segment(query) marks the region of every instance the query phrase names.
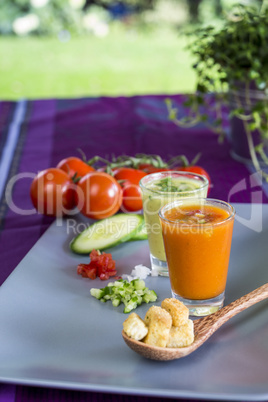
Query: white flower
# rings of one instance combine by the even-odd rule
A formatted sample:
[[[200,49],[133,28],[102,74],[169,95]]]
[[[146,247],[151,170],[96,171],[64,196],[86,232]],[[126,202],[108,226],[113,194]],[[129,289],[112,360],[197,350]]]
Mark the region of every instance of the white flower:
[[[109,32],[109,27],[107,23],[100,20],[97,15],[96,15],[92,13],[85,15],[83,18],[83,25],[85,28],[86,29],[94,33],[94,35],[98,36],[99,37],[105,37]]]
[[[50,0],[30,0],[31,5],[36,8],[41,8],[47,5]]]
[[[17,18],[13,23],[13,28],[14,32],[18,35],[25,35],[39,27],[40,22],[38,16],[34,14],[29,14],[25,16]]]
[[[80,9],[84,6],[85,2],[85,0],[69,0],[69,4],[70,4],[72,8],[76,9]]]

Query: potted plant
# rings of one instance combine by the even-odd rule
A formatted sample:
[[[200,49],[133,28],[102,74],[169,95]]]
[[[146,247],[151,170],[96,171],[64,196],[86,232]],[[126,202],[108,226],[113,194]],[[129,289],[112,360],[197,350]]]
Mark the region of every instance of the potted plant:
[[[191,126],[201,121],[210,123],[206,112],[208,106],[211,113],[212,107],[216,116],[212,125],[213,130],[219,134],[221,139],[224,134],[222,113],[224,105],[228,105],[228,113],[231,124],[231,136],[233,140],[233,153],[238,159],[245,161],[249,155],[255,168],[267,179],[268,175],[260,169],[263,163],[268,165],[268,158],[266,154],[268,141],[268,30],[268,10],[263,5],[260,9],[239,4],[233,7],[222,26],[218,28],[211,26],[198,28],[191,35],[192,40],[189,48],[196,60],[193,66],[197,74],[197,84],[195,94],[188,97],[184,105],[187,109],[187,117],[179,119],[176,110],[168,98],[166,102],[169,112],[169,118],[180,126]],[[213,105],[209,94],[213,94],[214,98]],[[245,139],[245,146],[240,150]]]

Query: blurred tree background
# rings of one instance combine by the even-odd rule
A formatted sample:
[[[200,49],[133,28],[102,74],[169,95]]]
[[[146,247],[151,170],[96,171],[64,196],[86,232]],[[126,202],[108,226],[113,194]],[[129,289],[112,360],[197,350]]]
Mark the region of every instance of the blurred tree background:
[[[0,17],[0,99],[94,96],[105,95],[130,95],[148,93],[167,93],[190,92],[194,89],[195,79],[191,66],[192,61],[187,51],[187,42],[184,35],[185,30],[198,24],[220,24],[223,16],[237,0],[126,0],[122,1],[100,0],[1,0]],[[260,5],[262,0],[247,0],[242,2]]]

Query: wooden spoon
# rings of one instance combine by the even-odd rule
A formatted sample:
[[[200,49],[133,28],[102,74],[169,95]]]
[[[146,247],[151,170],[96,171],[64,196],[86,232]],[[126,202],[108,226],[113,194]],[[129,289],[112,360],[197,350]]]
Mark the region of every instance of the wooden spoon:
[[[137,353],[147,358],[155,360],[171,360],[180,358],[190,354],[200,347],[215,331],[231,318],[249,307],[267,298],[268,298],[268,282],[262,286],[251,292],[245,295],[214,313],[203,318],[198,319],[194,321],[194,332],[195,336],[194,341],[190,346],[179,348],[165,348],[148,345],[141,341],[137,341],[130,338],[122,330],[122,335],[124,340],[129,347]]]

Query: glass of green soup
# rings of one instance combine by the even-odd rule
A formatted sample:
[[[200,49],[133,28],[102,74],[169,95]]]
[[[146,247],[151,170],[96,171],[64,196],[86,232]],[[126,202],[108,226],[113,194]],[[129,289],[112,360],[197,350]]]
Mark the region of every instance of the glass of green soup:
[[[160,221],[158,213],[161,207],[176,200],[184,198],[206,198],[209,184],[208,180],[203,176],[193,173],[187,172],[166,171],[147,175],[140,182],[140,186],[142,191],[143,205],[143,210],[149,245],[151,265],[152,269],[157,271],[160,276],[168,276],[168,270]]]

